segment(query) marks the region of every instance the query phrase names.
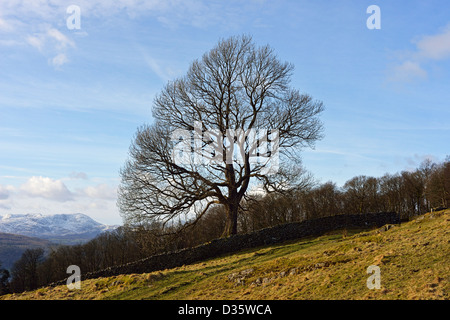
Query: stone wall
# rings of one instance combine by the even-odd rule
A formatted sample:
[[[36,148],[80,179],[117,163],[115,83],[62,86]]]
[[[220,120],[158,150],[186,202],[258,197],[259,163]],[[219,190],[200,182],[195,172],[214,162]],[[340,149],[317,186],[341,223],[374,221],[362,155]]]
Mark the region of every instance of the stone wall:
[[[396,224],[400,223],[398,214],[394,213],[369,213],[371,214],[351,215],[339,215],[286,224],[260,230],[252,233],[236,235],[221,239],[217,239],[205,244],[192,248],[156,255],[134,262],[108,268],[94,272],[82,274],[81,279],[88,279],[134,273],[145,273],[177,267],[194,263],[222,255],[256,247],[275,244],[290,240],[313,236],[319,236],[334,230],[357,228],[364,228],[381,227],[387,224]],[[50,285],[57,285],[66,284],[66,280],[61,280]]]

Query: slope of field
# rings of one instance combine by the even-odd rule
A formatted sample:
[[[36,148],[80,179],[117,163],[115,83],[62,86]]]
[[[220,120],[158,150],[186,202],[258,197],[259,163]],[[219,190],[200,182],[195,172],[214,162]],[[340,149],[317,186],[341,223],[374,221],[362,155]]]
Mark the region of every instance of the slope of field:
[[[318,237],[249,250],[182,267],[144,274],[121,275],[114,277],[93,279],[82,281],[80,290],[70,290],[65,286],[45,288],[30,292],[0,297],[4,299],[225,299],[399,299],[449,299],[450,255],[450,209],[435,213],[430,213],[398,226],[389,225],[379,229],[367,231],[343,230]],[[380,269],[381,289],[369,289],[366,282],[371,275],[367,273],[368,266],[377,265]]]

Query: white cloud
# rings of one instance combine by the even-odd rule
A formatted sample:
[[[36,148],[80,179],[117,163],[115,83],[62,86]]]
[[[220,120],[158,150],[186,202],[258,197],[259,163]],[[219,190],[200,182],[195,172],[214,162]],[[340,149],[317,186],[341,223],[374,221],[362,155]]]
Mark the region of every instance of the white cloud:
[[[395,66],[389,80],[394,81],[405,82],[409,82],[413,81],[417,79],[423,79],[427,78],[427,72],[422,68],[418,62],[410,61],[409,60],[402,63],[401,65]]]
[[[36,176],[31,177],[21,184],[16,186],[8,185],[0,185],[0,207],[1,213],[40,213],[44,214],[69,213],[83,213],[88,215],[100,222],[108,224],[121,224],[121,218],[116,205],[117,193],[117,187],[115,182],[107,182],[99,183],[93,186],[87,185],[88,181],[83,178],[88,176],[81,172],[73,172],[69,178],[56,179],[52,179],[48,177]]]
[[[66,53],[68,48],[74,48],[76,43],[58,30],[47,25],[45,25],[40,31],[26,37],[25,40],[28,44],[35,48],[44,55],[49,56],[51,55],[52,57],[48,59],[49,64],[57,69],[63,65],[69,62],[69,60]]]
[[[11,203],[13,202],[12,198],[16,189],[13,186],[9,185],[0,185],[0,209],[8,210],[11,209]]]
[[[96,186],[89,186],[85,188],[79,192],[79,195],[87,197],[94,199],[98,199],[115,200],[117,197],[117,188],[107,184],[100,184]]]
[[[162,81],[166,82],[170,80],[173,76],[175,73],[174,71],[164,67],[161,62],[156,60],[147,54],[144,54],[143,56],[146,64]]]
[[[58,54],[50,60],[50,64],[57,68],[58,68],[70,61],[64,53],[59,53],[61,54]]]
[[[86,173],[82,172],[73,172],[68,176],[72,179],[75,179],[88,180],[88,175]]]
[[[440,162],[440,159],[434,155],[430,154],[414,154],[413,156],[405,157],[404,160],[405,161],[407,166],[406,169],[408,171],[415,171],[425,160],[429,160],[434,163],[436,163]]]
[[[171,28],[185,25],[189,25],[200,28],[204,28],[219,24],[229,26],[233,26],[243,20],[239,17],[241,13],[223,3],[215,1],[181,0],[100,0],[79,0],[72,2],[65,0],[0,0],[0,16],[5,16],[17,21],[25,22],[30,27],[37,21],[45,21],[54,25],[61,25],[70,15],[66,10],[71,5],[76,5],[80,8],[81,20],[93,18],[108,19],[124,13],[131,19],[144,16],[150,16],[164,25]],[[253,1],[248,3],[243,4],[243,6],[254,6],[255,4],[262,8],[264,1]]]
[[[450,58],[450,25],[444,29],[442,33],[434,35],[424,37],[420,40],[416,44],[418,51],[418,55],[423,58],[435,60],[441,60],[445,59]]]
[[[60,180],[56,180],[46,177],[38,176],[40,177],[33,176],[19,188],[21,191],[28,196],[33,197],[38,197],[47,199],[55,201],[63,202],[73,200],[73,195],[68,189],[64,183]]]
[[[9,203],[11,202],[11,195],[14,188],[10,186],[4,186],[0,185],[0,209],[9,210],[11,207]]]
[[[4,186],[0,185],[0,200],[5,200],[9,198],[10,194],[10,189]]]
[[[39,50],[39,51],[43,51],[45,48],[47,51],[54,50],[61,51],[66,49],[69,47],[75,47],[75,42],[58,30],[48,25],[42,25],[32,35],[27,35],[25,38],[26,43]]]
[[[52,39],[56,40],[56,47],[59,49],[64,49],[69,46],[71,47],[75,47],[75,43],[62,33],[56,29],[52,28],[51,28],[47,30],[47,35]]]
[[[29,36],[26,38],[26,42],[32,46],[40,51],[44,48],[45,41],[43,37],[33,36]]]
[[[14,27],[9,22],[4,19],[0,18],[0,32],[4,32],[4,33],[13,31],[14,29]]]
[[[391,74],[388,79],[395,82],[410,82],[414,80],[422,80],[427,78],[427,72],[425,68],[426,64],[431,61],[441,61],[450,58],[450,24],[437,34],[424,36],[414,42],[416,46],[416,50],[414,52],[410,52],[406,59],[391,69]]]

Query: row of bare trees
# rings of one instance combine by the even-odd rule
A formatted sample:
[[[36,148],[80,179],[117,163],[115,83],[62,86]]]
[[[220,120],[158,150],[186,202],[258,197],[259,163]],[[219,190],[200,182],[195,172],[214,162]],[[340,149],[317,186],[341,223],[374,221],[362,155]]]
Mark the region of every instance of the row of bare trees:
[[[404,220],[434,209],[448,207],[450,202],[450,156],[442,163],[434,163],[428,160],[423,162],[418,169],[394,174],[386,174],[380,177],[357,176],[347,181],[342,188],[331,182],[313,185],[291,193],[249,197],[241,207],[238,222],[238,233],[245,233],[276,225],[333,215],[376,212],[397,212]],[[137,228],[122,227],[114,231],[102,234],[87,243],[71,246],[61,246],[53,248],[45,255],[42,249],[27,250],[11,271],[12,279],[9,284],[9,291],[18,292],[35,288],[68,277],[66,270],[69,265],[77,265],[85,273],[137,260],[151,255],[198,245],[220,237],[227,220],[226,209],[220,206],[216,206],[209,209],[205,215],[189,228],[182,228],[188,221],[181,221],[163,229],[174,233],[161,236],[162,224],[141,225]],[[4,284],[2,292],[6,292]]]
[[[415,216],[440,208],[448,208],[450,203],[450,156],[442,163],[434,163],[427,159],[414,171],[404,171],[394,174],[386,174],[382,177],[356,176],[350,179],[340,189],[334,182],[329,182],[285,195],[268,195],[253,202],[246,213],[241,216],[240,223],[240,229],[244,232],[252,231],[282,223],[287,223],[331,215],[344,214],[358,214],[384,212],[397,212],[402,219],[409,219]]]

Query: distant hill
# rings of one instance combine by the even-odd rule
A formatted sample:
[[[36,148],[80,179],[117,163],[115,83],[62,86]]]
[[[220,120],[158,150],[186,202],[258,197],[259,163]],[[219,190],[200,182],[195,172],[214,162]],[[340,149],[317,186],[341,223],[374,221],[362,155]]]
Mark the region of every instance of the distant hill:
[[[14,262],[18,260],[26,249],[47,248],[51,245],[51,242],[47,240],[20,235],[5,233],[0,233],[0,258],[1,268],[9,269],[13,266]]]
[[[55,214],[51,215],[35,214],[12,214],[0,215],[0,232],[21,235],[49,240],[56,243],[63,244],[72,244],[85,242],[95,237],[102,232],[115,229],[118,226],[108,226],[95,221],[91,218],[84,214],[77,213],[75,214]]]
[[[14,262],[18,260],[26,249],[43,248],[47,248],[52,244],[63,244],[68,245],[82,243],[86,242],[94,238],[102,232],[114,230],[117,226],[113,226],[105,225],[95,221],[91,218],[84,214],[78,213],[74,214],[56,214],[52,215],[34,214],[12,214],[0,215],[0,261],[3,268],[10,269]]]

